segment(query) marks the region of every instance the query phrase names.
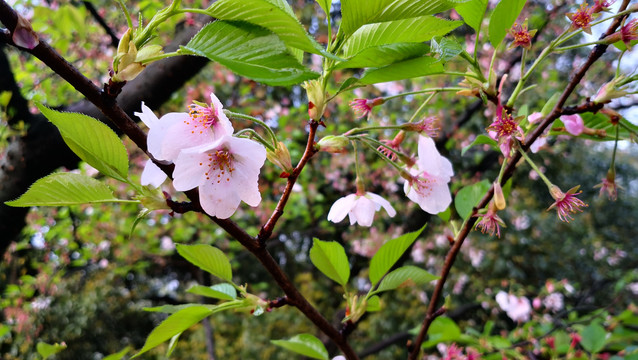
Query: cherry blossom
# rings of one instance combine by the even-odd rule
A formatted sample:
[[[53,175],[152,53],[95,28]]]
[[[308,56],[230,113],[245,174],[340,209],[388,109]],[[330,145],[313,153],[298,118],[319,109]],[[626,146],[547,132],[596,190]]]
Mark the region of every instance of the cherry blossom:
[[[583,192],[578,190],[580,186],[576,186],[567,191],[567,193],[563,193],[559,187],[554,184],[550,189],[550,193],[556,201],[546,210],[556,208],[559,219],[564,222],[568,222],[574,218],[569,214],[571,213],[582,212],[581,207],[587,207],[588,205],[576,197],[578,195]]]
[[[566,16],[572,21],[571,30],[580,29],[587,33],[591,35],[591,23],[594,18],[598,15],[594,13],[594,7],[589,8],[586,2],[580,5],[582,6],[574,13],[567,13]]]
[[[356,99],[350,102],[349,104],[354,111],[357,118],[361,118],[369,115],[373,107],[380,105],[382,105],[385,101],[383,98],[379,97],[374,99]]]
[[[499,217],[497,213],[497,209],[493,202],[490,202],[487,213],[483,214],[479,214],[473,215],[477,217],[481,217],[481,220],[476,224],[476,228],[485,234],[495,235],[500,238],[500,226],[506,227],[504,221]]]
[[[537,30],[533,30],[529,31],[528,28],[527,19],[521,24],[515,23],[509,31],[510,35],[515,39],[512,43],[509,48],[514,48],[520,46],[528,50],[531,48],[531,41]]]
[[[499,291],[496,296],[496,302],[498,303],[502,310],[506,312],[508,317],[517,322],[528,321],[532,310],[529,299],[525,297],[518,297],[514,295]]]
[[[515,139],[522,141],[523,139],[523,131],[512,115],[507,112],[501,104],[497,105],[496,118],[487,129],[490,137],[498,141],[501,151],[505,157],[509,157]]]
[[[585,128],[583,120],[580,115],[576,114],[571,115],[564,115],[560,117],[561,121],[564,123],[566,131],[575,136],[582,134],[584,132]]]
[[[260,170],[266,159],[266,149],[260,144],[248,139],[226,135],[214,142],[185,149],[180,152],[175,162],[174,179],[173,184],[176,190],[184,191],[199,187],[199,198],[201,206],[207,214],[223,219],[230,217],[237,209],[241,200],[253,207],[260,203],[261,197],[258,187],[258,179]]]
[[[452,201],[448,184],[454,173],[450,161],[444,157],[440,155],[432,139],[424,136],[420,136],[418,146],[418,157],[415,165],[409,170],[409,174],[402,175],[407,179],[404,185],[404,191],[407,197],[418,204],[425,211],[432,214],[436,214],[445,211]]]
[[[158,160],[175,161],[179,153],[183,149],[210,143],[225,135],[233,134],[233,127],[229,120],[222,110],[223,106],[219,100],[211,92],[211,106],[205,106],[198,104],[189,105],[190,113],[168,113],[158,119],[149,108],[142,104],[142,113],[135,113],[149,128],[147,143],[149,152]]]
[[[612,44],[618,41],[622,41],[624,43],[628,50],[632,50],[631,41],[638,40],[638,19],[634,19],[625,24],[621,29],[605,38],[604,41],[607,43]]]
[[[389,202],[377,194],[366,192],[361,195],[357,194],[351,194],[337,200],[332,206],[328,215],[328,220],[337,223],[342,221],[348,214],[351,226],[357,223],[362,226],[371,226],[372,224],[375,212],[378,211],[383,207],[392,218],[396,215],[396,211]]]

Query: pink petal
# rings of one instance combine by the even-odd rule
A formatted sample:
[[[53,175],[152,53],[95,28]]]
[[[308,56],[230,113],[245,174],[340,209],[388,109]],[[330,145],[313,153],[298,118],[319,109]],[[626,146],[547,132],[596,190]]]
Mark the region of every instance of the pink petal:
[[[175,161],[175,168],[173,174],[173,184],[176,190],[181,191],[186,191],[201,185],[205,182],[206,178],[205,172],[208,171],[209,165],[209,160],[208,155],[197,148],[193,148],[180,152],[180,153]]]
[[[581,135],[585,128],[584,123],[581,117],[577,113],[572,115],[565,115],[560,117],[561,121],[564,123],[566,131],[575,136]]]
[[[200,198],[200,203],[205,212],[210,215],[222,219],[226,219],[233,215],[239,206],[241,199],[231,183],[227,183],[223,182],[218,184],[214,183],[206,182],[199,188]]]
[[[372,224],[377,205],[373,201],[369,199],[364,196],[359,196],[349,214],[350,221],[351,225],[358,222],[359,225],[364,226],[371,226]]]

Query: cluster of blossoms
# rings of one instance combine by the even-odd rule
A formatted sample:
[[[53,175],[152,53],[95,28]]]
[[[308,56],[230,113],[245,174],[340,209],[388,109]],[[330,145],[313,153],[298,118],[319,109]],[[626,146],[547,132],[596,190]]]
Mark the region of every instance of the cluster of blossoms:
[[[506,312],[508,317],[510,317],[513,321],[518,322],[524,322],[529,320],[531,314],[532,308],[529,300],[525,297],[518,297],[512,294],[508,294],[500,290],[496,295],[495,299],[498,304],[502,310]]]
[[[142,113],[135,113],[149,128],[147,144],[150,154],[157,160],[175,164],[173,175],[173,185],[177,191],[186,191],[198,187],[201,207],[207,214],[223,219],[230,217],[237,209],[242,201],[251,206],[257,206],[261,200],[258,185],[259,172],[266,159],[266,149],[260,144],[248,139],[233,136],[234,129],[230,121],[224,113],[222,103],[211,93],[211,105],[195,104],[189,106],[190,113],[168,113],[158,119],[150,109],[142,103]],[[142,174],[142,184],[159,187],[167,176],[149,159]]]

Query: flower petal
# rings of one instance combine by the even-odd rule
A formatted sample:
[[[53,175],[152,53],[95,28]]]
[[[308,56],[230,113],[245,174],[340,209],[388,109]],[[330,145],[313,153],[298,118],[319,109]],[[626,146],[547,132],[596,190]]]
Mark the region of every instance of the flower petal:
[[[396,211],[391,204],[391,203],[382,197],[374,193],[368,192],[365,196],[369,198],[377,204],[383,207],[386,211],[390,217],[394,217],[396,215]]]
[[[158,166],[154,164],[152,160],[148,159],[146,163],[143,171],[141,177],[141,184],[145,186],[150,185],[157,188],[166,180],[167,176]]]
[[[327,219],[335,223],[341,222],[350,211],[354,205],[356,198],[356,194],[351,194],[337,200],[332,206],[329,212]]]
[[[228,182],[215,183],[207,182],[199,187],[200,203],[205,212],[210,215],[222,219],[226,219],[233,215],[239,206],[241,201],[241,200],[238,194],[235,190],[232,183]]]
[[[351,225],[357,222],[359,225],[368,227],[372,225],[373,219],[378,205],[370,199],[365,196],[359,196],[356,200],[353,207],[349,213]]]

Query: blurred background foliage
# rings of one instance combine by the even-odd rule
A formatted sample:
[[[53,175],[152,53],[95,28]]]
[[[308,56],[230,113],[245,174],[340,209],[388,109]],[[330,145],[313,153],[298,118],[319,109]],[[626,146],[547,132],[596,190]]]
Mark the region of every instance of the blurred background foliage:
[[[282,294],[252,256],[200,214],[175,215],[160,211],[152,213],[129,234],[138,208],[133,205],[95,205],[32,209],[21,241],[13,243],[0,262],[1,359],[38,359],[37,343],[66,343],[67,349],[56,355],[57,359],[99,359],[128,347],[140,349],[148,333],[163,319],[161,314],[142,311],[144,307],[204,300],[185,292],[193,283],[210,284],[213,280],[177,255],[174,243],[207,243],[223,249],[231,259],[236,282],[248,284],[251,291],[273,300]],[[491,332],[513,340],[538,337],[538,331],[523,331],[500,310],[493,297],[501,290],[531,299],[547,297],[551,285],[565,297],[561,310],[534,309],[532,318],[541,330],[554,323],[564,331],[574,319],[601,309],[617,315],[630,306],[638,291],[629,286],[638,282],[637,258],[638,174],[634,143],[621,143],[617,159],[617,182],[622,188],[616,201],[610,201],[593,188],[605,176],[611,159],[611,144],[557,137],[541,153],[533,155],[551,180],[565,190],[580,183],[588,207],[569,224],[559,221],[553,211],[544,211],[553,202],[544,184],[536,180],[527,164],[521,164],[512,184],[507,209],[500,214],[508,225],[500,238],[472,232],[446,286],[450,317],[466,332],[481,332],[489,320],[496,326]],[[368,259],[383,242],[428,223],[426,231],[401,261],[423,267],[436,274],[441,268],[451,232],[440,218],[427,215],[405,198],[396,173],[369,151],[360,151],[364,166],[366,188],[387,198],[399,212],[395,218],[379,213],[372,229],[329,223],[325,216],[335,200],[355,191],[352,154],[316,154],[303,173],[268,248],[304,294],[329,319],[338,323],[343,316],[344,302],[337,285],[321,275],[309,262],[308,253],[313,237],[341,242],[349,252],[355,287],[366,289]],[[272,88],[234,76],[219,65],[211,64],[157,112],[184,111],[192,100],[207,101],[212,90],[228,109],[264,118],[289,148],[293,161],[300,158],[305,145],[306,99],[301,87]],[[182,335],[172,358],[181,359],[257,359],[290,359],[290,354],[268,342],[304,332],[317,333],[312,324],[292,308],[283,307],[258,317],[229,313],[218,314]],[[31,13],[33,28],[82,72],[98,83],[105,81],[114,49],[112,40],[90,16],[83,2],[22,0],[13,4],[18,10]],[[489,125],[493,110],[475,106],[475,99],[444,95],[437,96],[419,116],[438,116],[441,120],[440,147],[455,165],[454,189],[497,176],[498,153],[478,145],[462,156],[460,151]],[[376,109],[369,119],[355,119],[347,103],[355,97],[369,98],[430,87],[453,85],[462,79],[435,77],[367,87],[337,98],[329,105],[319,137],[374,122],[388,124],[407,121],[428,96],[419,95],[393,100]],[[382,311],[365,317],[351,337],[354,348],[361,352],[388,338],[404,334],[421,323],[431,288],[402,290],[382,295]],[[81,100],[81,96],[37,60],[17,51],[6,49],[23,97],[55,107]],[[530,112],[539,110],[553,92],[561,89],[572,67],[589,50],[585,49],[556,56],[543,70],[537,86],[523,96]],[[284,185],[277,168],[267,164],[261,175],[262,204],[256,209],[243,206],[233,219],[254,235],[273,210]],[[529,1],[526,10],[532,28],[540,28],[538,44],[545,42],[567,24],[560,16],[545,27],[548,1]],[[321,43],[326,33],[325,16],[313,1],[293,1],[298,18]],[[612,76],[608,65],[618,54],[612,49],[591,71],[580,95],[588,96]],[[127,25],[112,1],[94,0],[89,2],[119,36]],[[165,4],[151,0],[126,3],[132,13],[141,12],[147,20]],[[389,359],[406,357],[405,340],[373,354],[368,358]],[[519,52],[506,51],[496,67],[500,71],[512,70]],[[166,24],[157,43],[167,40],[176,27],[193,25],[189,18]],[[125,139],[137,175],[146,158]],[[119,197],[132,198],[134,190],[109,181]],[[453,35],[461,42],[473,43],[469,30],[462,26]],[[141,358],[165,359],[166,345]],[[1,125],[5,142],[17,130]],[[205,6],[202,1],[183,1],[190,6]],[[379,139],[391,139],[394,133],[380,133]],[[98,177],[85,165],[78,170]],[[318,59],[307,56],[308,65],[317,64]],[[624,113],[635,122],[635,110]],[[351,74],[336,74],[340,82]],[[574,4],[552,3],[553,8]],[[235,124],[238,129],[250,124]]]

